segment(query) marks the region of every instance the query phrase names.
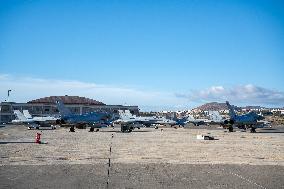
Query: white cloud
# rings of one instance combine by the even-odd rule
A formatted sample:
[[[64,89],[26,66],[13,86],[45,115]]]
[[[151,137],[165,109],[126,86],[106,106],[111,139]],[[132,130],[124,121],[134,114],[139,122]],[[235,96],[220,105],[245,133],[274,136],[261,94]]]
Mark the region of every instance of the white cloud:
[[[7,97],[7,90],[12,89],[10,100],[17,102],[26,102],[35,99],[48,96],[67,95],[72,95],[88,97],[108,104],[137,105],[144,111],[173,110],[179,110],[192,108],[202,103],[216,101],[223,102],[227,100],[237,104],[243,103],[247,105],[257,105],[280,106],[284,106],[284,93],[279,91],[264,88],[256,86],[250,84],[246,85],[241,85],[229,88],[221,86],[213,86],[207,89],[201,90],[193,90],[188,93],[182,94],[179,93],[175,94],[170,92],[152,91],[128,87],[115,86],[92,83],[77,81],[46,79],[27,77],[20,77],[4,74],[0,74],[0,101],[4,101]]]
[[[251,105],[284,106],[284,92],[282,92],[275,90],[268,89],[250,84],[245,85],[241,85],[229,88],[226,88],[222,86],[213,86],[207,89],[203,90],[196,91],[192,91],[186,94],[176,94],[176,97],[189,99],[191,101],[209,102],[214,101],[223,101],[223,102],[227,100],[238,103],[245,103]]]
[[[0,75],[0,85],[1,101],[4,101],[6,98],[8,88],[12,90],[10,100],[17,102],[26,102],[33,99],[49,96],[64,95],[71,95],[82,96],[94,99],[108,104],[137,105],[143,109],[141,110],[152,110],[175,109],[184,104],[186,100],[178,98],[172,93],[166,92],[148,91],[126,87],[114,86],[83,82],[79,81],[58,80],[50,79],[46,79],[26,77],[17,77],[9,75]]]

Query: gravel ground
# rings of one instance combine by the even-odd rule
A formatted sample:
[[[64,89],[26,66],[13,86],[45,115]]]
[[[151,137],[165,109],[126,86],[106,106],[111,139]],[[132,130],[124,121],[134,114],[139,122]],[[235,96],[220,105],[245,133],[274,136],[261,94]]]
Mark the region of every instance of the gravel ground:
[[[92,133],[87,130],[81,130],[77,129],[75,133],[68,132],[68,129],[62,128],[55,130],[44,130],[40,131],[32,130],[28,130],[22,126],[8,126],[0,129],[0,164],[9,165],[28,165],[63,164],[84,164],[103,163],[108,162],[110,146],[112,150],[111,158],[113,163],[164,163],[187,164],[239,164],[262,165],[279,165],[284,166],[284,133],[258,133],[240,132],[228,133],[223,130],[217,129],[213,130],[201,129],[165,128],[156,130],[151,128],[143,128],[131,133],[120,133],[118,129],[114,129],[108,128],[101,131]],[[196,134],[205,134],[209,133],[219,140],[208,141],[196,140]],[[49,144],[37,144],[33,143],[37,132],[41,132],[43,141]]]
[[[131,133],[120,133],[118,129],[107,128],[100,131],[92,133],[87,130],[81,130],[77,129],[75,133],[68,132],[68,129],[62,128],[55,130],[28,130],[23,126],[8,126],[0,128],[0,188],[284,188],[284,134],[283,130],[277,128],[260,130],[259,133],[240,132],[228,133],[221,129],[200,127],[199,129],[185,128],[162,128],[156,130],[151,128],[142,128]],[[211,133],[218,140],[208,141],[197,140],[195,135]],[[42,133],[42,141],[48,144],[34,144],[36,132]]]

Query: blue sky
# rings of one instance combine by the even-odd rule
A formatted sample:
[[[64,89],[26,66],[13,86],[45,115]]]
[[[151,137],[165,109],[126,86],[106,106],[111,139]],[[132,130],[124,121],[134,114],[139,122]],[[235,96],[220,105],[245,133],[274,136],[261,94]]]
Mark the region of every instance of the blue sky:
[[[25,101],[36,97],[65,94],[83,95],[109,103],[122,104],[137,104],[146,110],[157,109],[176,109],[192,107],[210,101],[222,101],[227,99],[237,104],[246,104],[274,106],[284,106],[284,79],[283,75],[284,65],[284,2],[271,0],[221,1],[105,1],[6,1],[0,0],[0,70],[1,100],[5,100],[7,88],[13,89],[13,101]],[[48,89],[53,84],[58,84],[62,90],[37,90],[42,87],[43,82]],[[25,88],[31,89],[33,93],[24,92]],[[107,89],[111,94],[105,94],[103,89]],[[71,86],[75,82],[79,88]],[[97,93],[99,85],[101,92]],[[26,80],[29,84],[21,82]]]

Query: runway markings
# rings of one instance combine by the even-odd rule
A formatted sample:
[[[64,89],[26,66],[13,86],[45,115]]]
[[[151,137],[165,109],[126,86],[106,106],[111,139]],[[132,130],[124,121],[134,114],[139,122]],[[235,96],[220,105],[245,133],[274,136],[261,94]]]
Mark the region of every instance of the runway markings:
[[[112,141],[113,143],[112,139],[114,138],[114,134],[112,134],[111,137],[111,139],[109,151],[108,165],[107,176],[107,181],[106,185],[107,183],[107,188],[109,188],[110,176],[111,161],[112,149]]]
[[[245,181],[250,184],[252,184],[263,189],[267,189],[267,188],[261,185],[256,183],[256,182],[253,181],[238,174],[230,171],[229,172],[224,169],[220,169],[223,170],[225,172],[227,172],[232,175],[237,177]]]

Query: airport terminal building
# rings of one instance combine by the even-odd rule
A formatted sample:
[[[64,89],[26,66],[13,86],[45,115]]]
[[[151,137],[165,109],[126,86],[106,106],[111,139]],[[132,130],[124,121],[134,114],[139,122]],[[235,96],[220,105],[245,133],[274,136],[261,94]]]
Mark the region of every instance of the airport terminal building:
[[[120,110],[130,110],[131,113],[135,114],[139,114],[139,110],[138,106],[134,106],[112,105],[107,105],[101,102],[91,99],[83,97],[75,96],[70,96],[64,95],[66,96],[53,96],[36,99],[30,101],[26,103],[6,102],[1,102],[0,107],[0,123],[7,123],[12,121],[15,117],[13,111],[18,110],[22,111],[24,110],[28,110],[32,116],[59,116],[59,111],[57,110],[56,103],[57,99],[61,99],[67,108],[68,108],[75,114],[81,114],[89,112],[98,111],[106,111],[112,113],[116,113]]]

